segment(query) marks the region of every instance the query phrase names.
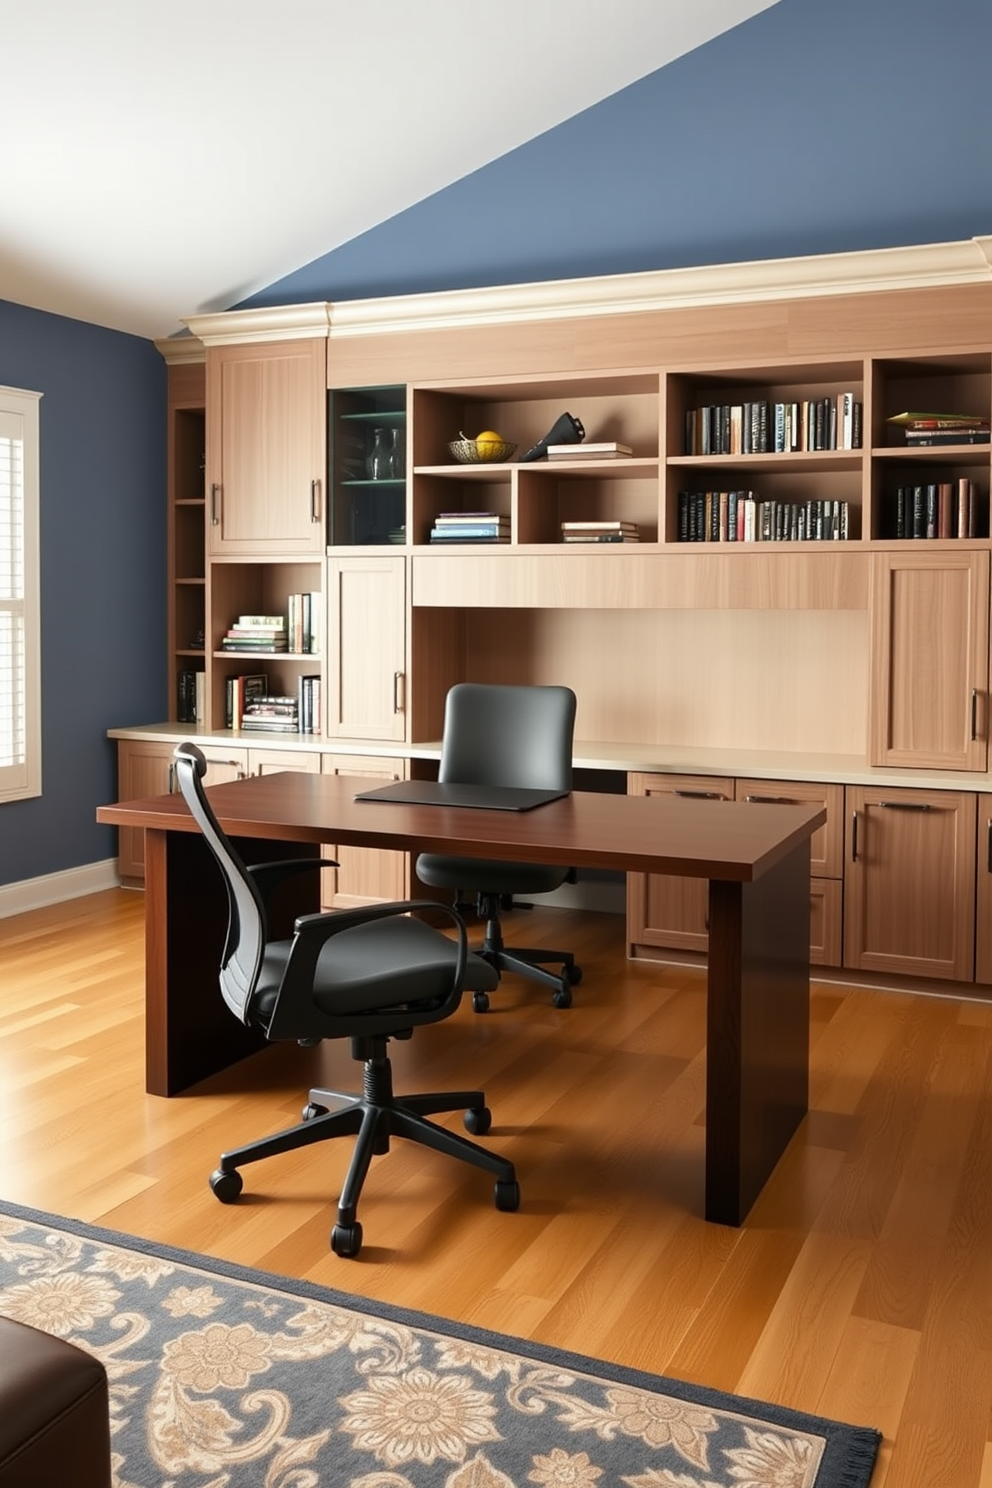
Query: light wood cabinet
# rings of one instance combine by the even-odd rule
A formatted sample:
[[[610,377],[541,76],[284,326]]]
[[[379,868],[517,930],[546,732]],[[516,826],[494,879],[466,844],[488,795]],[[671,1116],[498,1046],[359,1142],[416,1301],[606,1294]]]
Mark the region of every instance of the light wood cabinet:
[[[284,342],[209,347],[206,356],[207,464],[207,517],[208,551],[212,556],[252,556],[265,559],[294,554],[323,553],[325,538],[326,424],[326,339],[303,339]]]
[[[974,973],[976,798],[975,793],[895,787],[847,787],[846,795],[847,820],[844,922],[844,966],[851,970],[968,981]]]
[[[123,800],[141,799],[171,792],[175,789],[173,762],[175,743],[170,740],[121,739],[118,744],[118,799]],[[118,872],[122,882],[130,886],[140,886],[144,880],[144,833],[138,829],[119,828]],[[248,750],[204,745],[207,762],[206,784],[212,784],[242,778],[248,773]]]
[[[331,557],[327,565],[327,620],[325,728],[331,738],[404,741],[407,735],[406,640],[406,593],[405,558],[395,556]]]
[[[872,649],[870,684],[870,761],[874,765],[927,767],[978,771],[987,769],[989,721],[989,552],[940,550],[883,552],[873,557],[871,611]]]
[[[828,821],[811,838],[811,932],[810,959],[812,964],[839,967],[842,963],[843,860],[844,850],[844,791],[841,785],[761,779],[738,779],[735,784],[735,799],[759,803],[812,804],[825,806]]]
[[[329,846],[323,849],[324,854],[337,860],[338,868],[323,870],[322,903],[330,908],[352,908],[375,902],[408,899],[410,879],[409,855],[405,853],[344,845]],[[356,791],[406,777],[405,760],[372,756],[350,756],[326,754],[322,758],[322,772],[355,779]]]
[[[634,955],[650,954],[650,947],[702,952],[707,950],[708,881],[670,875],[629,873],[627,877],[627,914],[629,951]],[[697,776],[661,775],[636,772],[628,776],[628,794],[650,797],[665,796],[687,796],[716,803],[734,800],[734,780]]]
[[[982,792],[977,797],[976,924],[975,951],[976,956],[975,975],[976,982],[992,985],[992,792]]]
[[[843,787],[838,785],[745,778],[738,779],[634,773],[629,776],[628,793],[649,795],[682,794],[720,801],[753,801],[766,804],[817,804],[827,808],[827,822],[811,838],[811,963],[839,967],[842,960]],[[632,954],[650,959],[651,949],[671,949],[705,953],[708,947],[706,883],[662,875],[627,875],[628,939]]]

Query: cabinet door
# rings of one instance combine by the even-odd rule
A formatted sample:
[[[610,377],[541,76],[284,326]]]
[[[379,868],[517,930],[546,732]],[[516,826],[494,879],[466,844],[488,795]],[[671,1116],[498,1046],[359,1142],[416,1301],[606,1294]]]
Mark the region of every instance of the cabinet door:
[[[907,766],[983,771],[987,768],[989,635],[989,554],[985,551],[893,552],[874,555],[872,570],[870,759],[874,765]]]
[[[205,757],[207,767],[204,782],[207,786],[243,779],[248,773],[248,750],[243,748],[201,744],[201,749]]]
[[[974,963],[976,799],[975,794],[892,787],[880,789],[853,787],[847,789],[847,831],[844,909],[844,965],[848,969],[970,981]]]
[[[249,750],[247,763],[248,773],[252,775],[262,775],[285,771],[294,771],[319,774],[321,770],[321,757],[319,753],[288,750],[275,747],[271,749],[258,747]]]
[[[327,589],[328,600],[326,676],[327,680],[326,733],[330,737],[355,739],[403,741],[406,737],[405,586],[405,561],[402,557],[329,558]]]
[[[981,983],[992,984],[992,793],[981,793],[977,796],[976,933],[976,955],[975,980]]]
[[[301,340],[284,343],[207,348],[207,531],[211,555],[275,556],[324,552],[324,484],[326,464],[326,340]]]
[[[173,791],[174,783],[172,763],[174,746],[171,742],[146,741],[123,739],[118,743],[118,799],[122,801],[143,799]],[[144,833],[142,829],[120,827],[118,831],[118,873],[122,883],[139,884],[144,881]]]
[[[653,947],[706,952],[708,945],[708,881],[671,875],[629,873],[627,877],[627,936],[630,947]],[[734,800],[734,781],[721,778],[635,773],[628,776],[628,794],[649,796],[682,795],[717,801]]]
[[[350,908],[376,902],[398,900],[409,897],[409,854],[397,851],[341,845],[324,848],[324,854],[337,860],[339,867],[323,871],[322,904],[334,908]],[[356,778],[356,791],[368,787],[359,783],[364,781],[384,783],[405,778],[405,761],[377,757],[323,755],[321,772]]]

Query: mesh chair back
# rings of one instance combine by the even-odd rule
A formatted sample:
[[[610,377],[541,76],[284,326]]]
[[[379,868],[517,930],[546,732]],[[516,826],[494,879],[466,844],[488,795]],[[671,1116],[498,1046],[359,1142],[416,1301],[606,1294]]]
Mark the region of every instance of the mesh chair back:
[[[185,741],[174,750],[175,766],[181,792],[220,869],[227,893],[229,909],[228,931],[220,969],[220,989],[227,1006],[244,1023],[249,1023],[248,1004],[260,973],[267,932],[265,911],[261,895],[240,857],[219,825],[205,794],[203,782],[207,767],[205,756],[195,744]]]
[[[571,790],[572,781],[572,758],[576,697],[570,688],[559,686],[522,686],[464,683],[453,686],[447,693],[439,781],[449,783]]]

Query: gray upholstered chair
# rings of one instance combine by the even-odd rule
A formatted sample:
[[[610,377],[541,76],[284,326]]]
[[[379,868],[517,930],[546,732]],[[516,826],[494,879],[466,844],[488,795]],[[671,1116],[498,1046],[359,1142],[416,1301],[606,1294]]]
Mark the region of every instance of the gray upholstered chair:
[[[559,686],[521,686],[465,683],[452,686],[446,699],[439,778],[440,782],[570,791],[572,784],[572,756],[576,699],[570,688]],[[547,894],[575,876],[573,871],[562,866],[468,858],[423,852],[415,863],[418,877],[430,887],[454,891],[457,903],[461,896],[473,896],[480,916],[486,921],[485,939],[475,953],[498,972],[513,971],[552,988],[554,1005],[567,1008],[572,1002],[571,988],[581,980],[581,971],[568,951],[504,945],[500,912],[513,907],[514,897]],[[489,1009],[488,989],[473,992],[473,1007],[479,1012]],[[559,972],[548,971],[542,963],[558,964]]]
[[[499,981],[491,967],[468,951],[464,924],[452,907],[420,901],[395,902],[344,912],[306,914],[296,919],[291,939],[269,939],[265,901],[276,887],[300,872],[320,866],[315,858],[246,866],[218,823],[203,787],[206,760],[196,744],[184,743],[175,748],[176,774],[183,795],[221,870],[229,901],[229,925],[220,968],[220,991],[231,1010],[243,1023],[259,1027],[268,1039],[312,1044],[326,1038],[350,1039],[352,1056],[364,1065],[364,1090],[359,1097],[313,1088],[299,1124],[223,1154],[209,1184],[222,1203],[236,1200],[244,1185],[238,1169],[244,1164],[342,1135],[357,1137],[330,1238],[331,1248],[341,1256],[357,1256],[363,1239],[356,1206],[373,1156],[388,1151],[390,1136],[402,1136],[496,1174],[495,1205],[500,1210],[516,1210],[520,1200],[513,1164],[426,1117],[463,1108],[467,1130],[481,1136],[490,1129],[491,1118],[482,1090],[394,1096],[387,1047],[389,1039],[410,1037],[414,1027],[448,1018],[458,1007],[463,991],[492,989]],[[448,916],[456,933],[452,939],[415,916],[423,911]]]

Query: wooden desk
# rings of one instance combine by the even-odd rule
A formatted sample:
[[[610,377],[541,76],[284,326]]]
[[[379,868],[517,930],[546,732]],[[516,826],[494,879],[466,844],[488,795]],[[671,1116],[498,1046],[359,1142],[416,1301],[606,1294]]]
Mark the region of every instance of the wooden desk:
[[[826,813],[817,807],[714,802],[683,798],[652,799],[580,792],[526,814],[354,801],[355,782],[331,776],[286,772],[215,786],[208,793],[218,817],[248,861],[291,855],[319,855],[319,844],[328,842],[701,877],[709,879],[709,923],[705,1217],[732,1225],[741,1223],[808,1108],[809,1035],[809,842]],[[150,1094],[173,1095],[260,1047],[259,1037],[234,1022],[217,992],[217,969],[226,923],[226,902],[219,874],[180,795],[99,807],[99,822],[145,829],[146,899],[146,1083]],[[581,1001],[563,1017],[582,1017]]]

